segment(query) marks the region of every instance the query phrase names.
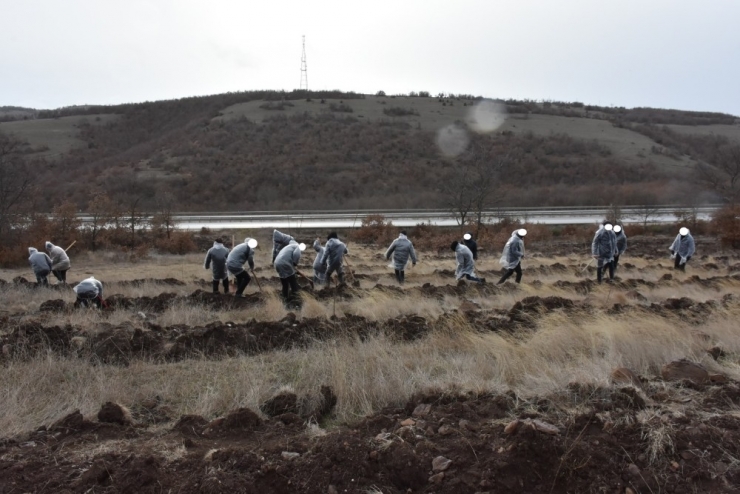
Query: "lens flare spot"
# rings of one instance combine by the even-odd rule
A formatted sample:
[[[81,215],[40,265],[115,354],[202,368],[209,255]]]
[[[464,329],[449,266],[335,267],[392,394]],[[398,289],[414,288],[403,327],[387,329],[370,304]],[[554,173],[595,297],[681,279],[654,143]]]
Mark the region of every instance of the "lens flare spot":
[[[460,155],[466,150],[470,140],[468,133],[465,128],[457,124],[452,124],[444,127],[438,131],[436,139],[437,145],[442,153],[449,157],[454,157]]]
[[[506,105],[500,102],[489,100],[483,100],[474,106],[470,111],[469,119],[472,130],[479,133],[489,133],[495,131],[504,124],[507,116]]]

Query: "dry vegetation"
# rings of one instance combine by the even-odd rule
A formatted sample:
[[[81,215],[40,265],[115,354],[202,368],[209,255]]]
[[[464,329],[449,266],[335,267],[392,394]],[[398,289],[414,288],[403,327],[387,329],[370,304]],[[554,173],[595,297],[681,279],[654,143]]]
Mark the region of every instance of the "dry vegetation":
[[[87,209],[91,194],[105,194],[118,204],[138,199],[142,207],[153,210],[165,192],[171,194],[175,210],[277,210],[369,208],[381,202],[388,208],[443,207],[443,186],[455,172],[459,162],[442,156],[434,140],[437,132],[449,125],[473,126],[472,111],[482,98],[466,95],[410,96],[369,96],[335,91],[306,94],[265,91],[106,107],[81,107],[39,112],[32,119],[0,123],[0,131],[28,139],[36,152],[30,156],[55,155],[55,159],[34,165],[35,183],[44,190],[34,207],[48,211],[65,200],[72,200],[78,208]],[[683,203],[689,194],[687,179],[698,158],[678,151],[667,142],[661,144],[642,128],[665,123],[695,128],[700,135],[706,126],[725,136],[739,135],[735,117],[729,115],[649,109],[599,108],[576,103],[507,101],[509,119],[495,133],[476,138],[489,150],[485,160],[506,154],[515,158],[500,179],[502,186],[496,202],[514,206]],[[58,181],[62,169],[66,180]]]
[[[65,446],[66,463],[93,470],[100,461],[115,469],[107,481],[119,486],[115,471],[127,471],[122,459],[143,450],[155,458],[160,480],[189,492],[207,480],[193,481],[190,473],[178,480],[164,478],[193,461],[216,462],[219,482],[227,482],[229,469],[218,455],[253,436],[234,436],[227,446],[205,429],[194,446],[169,428],[183,415],[199,415],[209,421],[243,407],[259,411],[272,396],[298,395],[297,413],[305,415],[325,401],[320,387],[328,385],[338,400],[329,415],[301,422],[298,429],[274,429],[270,421],[258,448],[278,466],[281,452],[297,448],[308,459],[360,430],[374,431],[354,447],[392,459],[410,438],[372,424],[389,416],[404,418],[403,405],[430,402],[445,424],[473,418],[455,406],[455,395],[469,393],[466,406],[489,407],[504,400],[509,404],[469,427],[482,427],[503,448],[511,444],[502,426],[536,416],[560,428],[561,434],[546,440],[523,431],[514,440],[530,444],[532,458],[556,454],[549,476],[557,492],[584,491],[567,487],[578,469],[566,460],[580,450],[580,438],[592,420],[605,425],[597,440],[622,445],[609,467],[589,465],[589,482],[603,482],[598,472],[625,469],[630,462],[654,473],[655,478],[625,480],[639,492],[676,483],[663,475],[678,464],[687,472],[696,465],[685,458],[687,428],[706,422],[724,435],[737,420],[736,380],[740,380],[740,337],[737,332],[740,257],[719,252],[694,258],[685,274],[669,270],[670,260],[653,257],[670,238],[631,237],[631,255],[623,256],[617,284],[595,285],[587,256],[573,254],[578,248],[531,242],[522,283],[494,287],[457,286],[452,277],[454,262],[446,253],[423,251],[419,265],[407,272],[407,285],[398,289],[378,247],[352,245],[352,267],[360,284],[343,291],[305,292],[300,305],[286,308],[277,295],[279,282],[268,265],[270,249],[260,248],[256,260],[263,293],[253,284],[248,288],[249,305],[221,307],[198,302],[213,299],[192,292],[211,289],[200,255],[158,256],[134,264],[114,253],[88,253],[73,260],[72,281],[93,274],[105,281],[106,299],[133,301],[109,311],[58,309],[52,312],[39,310],[47,300],[74,300],[70,291],[32,288],[11,279],[28,274],[23,270],[2,270],[2,355],[0,427],[5,437],[19,437],[77,410],[91,420],[103,402],[117,402],[129,408],[142,431],[129,438],[109,430],[110,439],[87,439]],[[175,334],[166,349],[184,336],[232,326],[261,338],[287,338],[267,349],[215,354],[205,346],[173,359],[162,353],[132,354],[120,362],[101,352],[107,340],[119,345],[127,338]],[[740,475],[736,446],[721,443],[724,453],[696,468],[708,476],[692,480],[704,492],[730,492],[721,486]],[[729,380],[714,386],[666,381],[660,378],[662,365],[684,357]],[[402,492],[417,481],[396,479],[390,472],[371,479],[358,471],[361,489],[374,486],[380,492]],[[460,462],[473,452],[472,466],[490,457],[476,432],[458,454],[452,443],[440,451]],[[24,465],[24,448],[0,441],[0,465]],[[625,366],[644,378],[626,392],[623,384],[612,385],[612,370]],[[499,272],[494,252],[480,259],[477,271],[493,281]],[[303,492],[325,492],[327,483],[343,485],[329,475],[296,490]],[[633,411],[608,403],[629,392],[641,404]],[[53,341],[55,330],[75,336],[66,350]],[[141,415],[143,403],[157,403],[155,423]],[[32,328],[47,327],[48,343],[33,341]],[[508,474],[528,492],[535,487],[515,470]],[[699,237],[700,253],[717,249],[714,239]],[[419,431],[428,441],[447,441],[446,434]],[[303,257],[300,267],[309,273],[313,255]],[[440,492],[459,492],[453,483],[440,485]],[[165,291],[173,294],[164,304],[153,303]],[[706,352],[713,346],[722,350],[718,361]],[[271,484],[261,492],[287,492]],[[299,478],[304,460],[293,460]],[[307,339],[293,333],[311,329]],[[75,482],[89,482],[88,477],[76,475]],[[707,403],[715,396],[725,396],[713,405]]]

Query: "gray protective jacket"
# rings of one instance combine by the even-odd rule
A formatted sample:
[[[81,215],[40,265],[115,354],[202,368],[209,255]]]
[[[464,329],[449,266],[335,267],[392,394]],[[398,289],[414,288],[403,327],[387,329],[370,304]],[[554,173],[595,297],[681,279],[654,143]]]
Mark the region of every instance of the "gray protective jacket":
[[[345,254],[349,254],[345,244],[336,238],[333,238],[328,240],[324,248],[324,252],[319,263],[328,267],[326,268],[336,268],[342,265],[343,258]]]
[[[616,242],[618,254],[621,255],[626,251],[627,245],[627,238],[623,230],[617,234],[616,235]]]
[[[465,274],[475,277],[473,255],[470,249],[462,243],[459,243],[456,248],[455,252],[457,264],[455,275],[458,280],[462,278]]]
[[[693,238],[690,233],[684,237],[677,235],[673,243],[670,248],[671,252],[676,254],[683,258],[687,258],[694,255],[695,251],[695,243]]]
[[[212,268],[213,280],[222,280],[227,278],[228,276],[226,268],[226,261],[230,250],[221,243],[214,242],[213,247],[209,249],[205,258],[204,267],[206,269]]]
[[[273,230],[273,248],[272,259],[273,264],[278,254],[282,248],[288,245],[291,240],[295,240],[293,237],[282,233],[277,230]]]
[[[393,254],[394,269],[402,271],[404,270],[410,257],[413,264],[415,265],[417,261],[416,254],[412,242],[407,239],[406,235],[400,234],[398,238],[394,240],[385,253],[385,257],[388,261]]]
[[[52,268],[52,262],[50,258],[46,253],[40,252],[35,248],[31,247],[28,250],[30,255],[28,259],[29,263],[33,270],[36,275],[48,275]]]
[[[280,278],[287,278],[296,274],[295,266],[299,263],[301,256],[301,251],[298,244],[295,240],[291,240],[288,245],[282,248],[278,254],[274,262],[274,266]]]
[[[611,261],[613,258],[617,248],[616,243],[616,237],[613,231],[607,231],[602,224],[595,235],[592,244],[592,255],[597,257],[606,261]]]
[[[102,300],[103,294],[103,286],[101,282],[93,277],[91,277],[82,281],[77,285],[73,289],[79,298],[91,299],[99,296]]]
[[[324,253],[325,249],[317,238],[313,243],[313,247],[317,254],[313,264],[313,268],[316,275],[320,275],[326,273],[326,265],[321,263],[321,259]]]
[[[254,260],[253,262],[254,250],[246,243],[252,238],[246,237],[244,242],[234,247],[228,255],[226,263],[228,271],[235,275],[238,275],[245,271],[243,265],[247,262],[251,270],[254,268]]]
[[[51,243],[48,240],[45,244],[45,247],[51,259],[52,263],[52,270],[57,271],[62,271],[69,270],[71,266],[69,258],[64,249]]]
[[[523,239],[517,235],[518,229],[512,233],[512,235],[505,245],[502,254],[502,256],[499,261],[502,266],[506,269],[514,269],[524,256],[525,251]]]

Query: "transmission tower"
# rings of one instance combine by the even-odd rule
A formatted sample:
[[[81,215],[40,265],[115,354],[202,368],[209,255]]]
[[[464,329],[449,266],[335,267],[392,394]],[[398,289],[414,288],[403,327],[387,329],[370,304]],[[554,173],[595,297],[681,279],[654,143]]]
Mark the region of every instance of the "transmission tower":
[[[301,62],[301,76],[300,85],[299,89],[308,91],[307,68],[306,58],[305,39],[305,35],[302,36],[303,42],[303,46]]]

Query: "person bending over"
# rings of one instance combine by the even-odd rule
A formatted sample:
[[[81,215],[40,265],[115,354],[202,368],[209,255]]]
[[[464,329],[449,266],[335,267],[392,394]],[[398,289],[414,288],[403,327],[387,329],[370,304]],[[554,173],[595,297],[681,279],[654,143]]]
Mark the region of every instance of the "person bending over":
[[[50,257],[52,262],[52,273],[57,279],[59,283],[66,284],[66,275],[71,266],[69,258],[67,254],[63,248],[55,245],[48,241],[45,244],[46,250]]]
[[[251,278],[248,273],[244,268],[244,264],[248,263],[250,271],[254,271],[254,249],[258,245],[255,239],[247,237],[244,242],[234,247],[228,255],[226,262],[227,270],[235,276],[236,288],[235,297],[242,297],[244,291],[251,280]]]
[[[451,248],[455,253],[457,263],[455,276],[457,280],[463,279],[464,278],[468,280],[483,284],[485,283],[485,278],[479,278],[475,276],[475,264],[471,250],[465,245],[456,241],[452,241]]]
[[[330,283],[331,275],[336,271],[341,286],[345,284],[344,278],[343,263],[344,256],[349,253],[346,245],[338,239],[336,232],[331,232],[327,238],[327,242],[324,248],[324,252],[321,258],[320,264],[327,266],[325,279],[327,283]]]
[[[52,262],[50,257],[46,253],[40,252],[35,248],[30,247],[28,248],[29,256],[28,261],[35,275],[37,285],[48,285],[48,276],[52,270]]]
[[[394,269],[396,278],[399,284],[404,284],[405,280],[405,268],[410,258],[412,265],[416,266],[417,260],[416,254],[412,242],[408,239],[405,231],[401,231],[398,238],[394,240],[385,253],[386,260],[390,260],[391,254],[393,257]]]
[[[228,273],[226,268],[226,264],[229,252],[228,248],[224,246],[221,238],[217,238],[214,242],[213,246],[209,249],[205,258],[204,269],[212,269],[212,289],[213,293],[219,293],[219,284],[223,283],[224,293],[228,294],[229,290],[229,284]]]

